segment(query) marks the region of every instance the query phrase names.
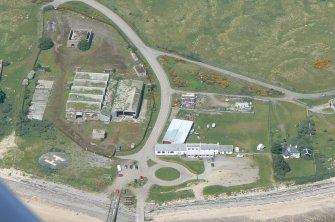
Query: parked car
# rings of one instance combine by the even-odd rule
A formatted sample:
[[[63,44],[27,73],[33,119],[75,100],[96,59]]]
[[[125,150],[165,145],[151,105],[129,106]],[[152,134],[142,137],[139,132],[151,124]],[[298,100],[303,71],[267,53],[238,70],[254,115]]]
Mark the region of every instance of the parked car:
[[[128,166],[131,168],[129,169],[133,169],[133,165]]]
[[[116,176],[120,177],[123,177],[123,174],[119,174]]]
[[[212,161],[211,165],[213,168],[215,166],[213,162]]]
[[[138,169],[138,165],[135,165],[135,169]]]
[[[123,166],[125,167],[123,168],[128,169],[128,165],[127,164]]]

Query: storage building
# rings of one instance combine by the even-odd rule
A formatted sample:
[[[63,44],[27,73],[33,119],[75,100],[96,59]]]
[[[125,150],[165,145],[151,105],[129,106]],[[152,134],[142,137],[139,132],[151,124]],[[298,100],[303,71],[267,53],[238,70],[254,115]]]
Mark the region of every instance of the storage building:
[[[163,139],[163,144],[180,144],[185,143],[186,140],[193,125],[193,123],[194,122],[185,120],[177,119],[173,119],[170,124],[166,133]]]

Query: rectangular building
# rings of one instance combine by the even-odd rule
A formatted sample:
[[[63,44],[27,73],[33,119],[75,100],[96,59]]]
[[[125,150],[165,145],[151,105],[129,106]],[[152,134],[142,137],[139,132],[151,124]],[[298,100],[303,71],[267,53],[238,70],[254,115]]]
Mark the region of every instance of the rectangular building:
[[[180,96],[181,106],[187,108],[192,108],[192,110],[195,106],[196,102],[196,95],[193,93],[184,93],[186,94],[182,94],[181,98]]]
[[[143,98],[144,90],[144,83],[143,81],[135,80],[120,80],[117,89],[113,102],[111,114],[113,119],[114,118],[123,115],[131,116],[135,118],[137,118],[139,115]]]
[[[69,95],[66,106],[66,118],[70,120],[71,119],[82,118],[86,120],[98,120],[99,118],[100,112],[106,91],[106,90],[110,76],[106,73],[76,72],[70,94]]]
[[[193,143],[188,143],[184,144],[159,144],[155,145],[155,155],[160,156],[180,156],[184,155],[188,157],[211,157],[216,155],[227,154],[233,154],[233,145],[225,145],[213,144]]]
[[[185,143],[186,140],[193,125],[193,123],[194,122],[185,120],[177,119],[173,119],[170,124],[165,135],[163,139],[163,144],[178,144]]]
[[[28,117],[29,119],[42,120],[43,118],[44,114],[47,104],[49,96],[50,96],[53,85],[53,81],[42,80],[38,80],[37,83],[32,99],[29,109],[28,113]]]
[[[82,40],[84,40],[90,43],[91,43],[93,37],[93,33],[91,29],[71,29],[70,33],[69,34],[67,43],[67,47],[72,48],[76,48],[78,47],[78,43]]]

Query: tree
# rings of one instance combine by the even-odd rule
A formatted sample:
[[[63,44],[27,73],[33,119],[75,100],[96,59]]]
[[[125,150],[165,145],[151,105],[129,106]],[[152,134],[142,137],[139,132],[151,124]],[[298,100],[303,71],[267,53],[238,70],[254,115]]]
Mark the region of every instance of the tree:
[[[0,103],[4,103],[4,102],[6,98],[6,94],[1,90],[0,91]]]
[[[51,38],[46,36],[42,36],[39,40],[39,45],[38,47],[43,50],[47,50],[53,47],[54,45],[54,44]]]
[[[89,42],[83,39],[81,40],[80,40],[78,44],[78,48],[82,51],[86,51],[90,49],[90,45],[91,46]]]
[[[282,155],[273,155],[273,164],[274,174],[275,178],[279,179],[283,179],[285,176],[285,174],[291,171],[291,169],[289,165],[284,159]]]

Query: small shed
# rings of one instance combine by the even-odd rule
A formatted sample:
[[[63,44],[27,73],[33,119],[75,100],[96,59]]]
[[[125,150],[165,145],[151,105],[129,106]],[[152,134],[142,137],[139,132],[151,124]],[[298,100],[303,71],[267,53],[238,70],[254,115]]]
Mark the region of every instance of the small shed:
[[[24,86],[28,86],[29,84],[29,83],[28,79],[23,79],[22,84]]]
[[[35,75],[35,71],[33,70],[32,70],[27,74],[27,78],[30,80],[32,80],[33,79]]]
[[[92,139],[99,140],[104,139],[106,135],[106,134],[105,130],[101,130],[93,129],[92,135]]]

